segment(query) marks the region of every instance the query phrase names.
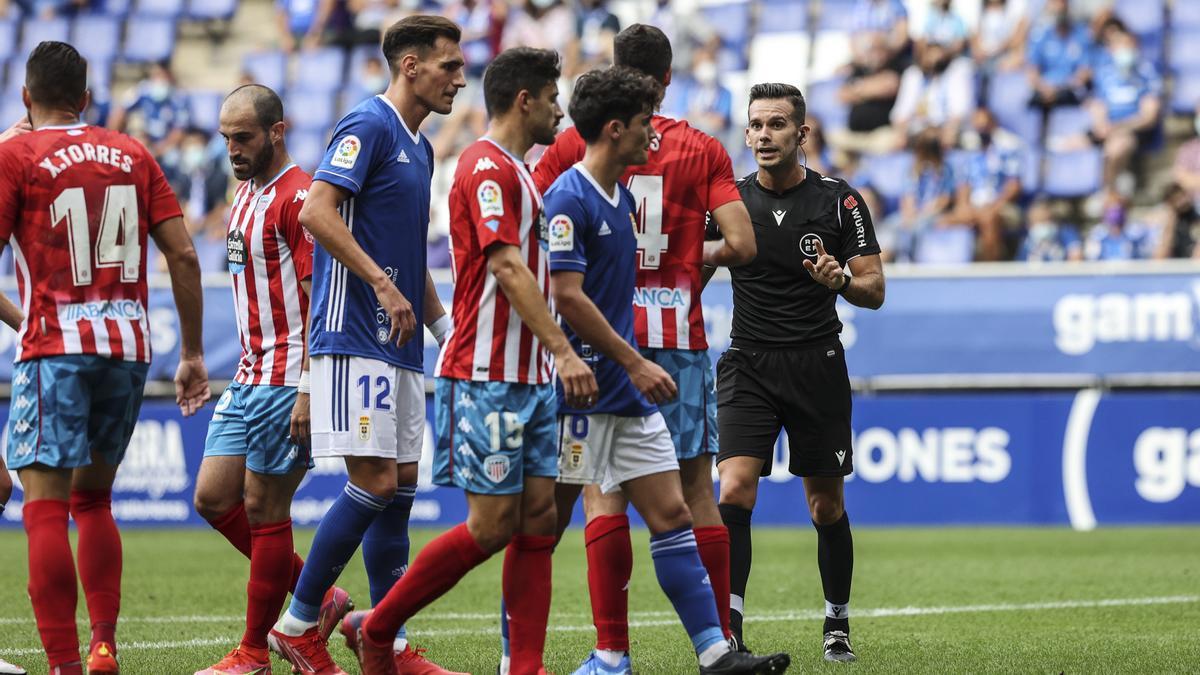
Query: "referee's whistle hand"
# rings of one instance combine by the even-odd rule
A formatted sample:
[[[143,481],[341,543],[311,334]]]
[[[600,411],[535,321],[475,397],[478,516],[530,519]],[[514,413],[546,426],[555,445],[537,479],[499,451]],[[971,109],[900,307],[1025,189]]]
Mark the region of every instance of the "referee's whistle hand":
[[[651,402],[657,404],[674,399],[677,395],[677,388],[675,382],[665,370],[656,364],[643,358],[628,372],[632,382],[645,397]]]
[[[816,246],[818,257],[814,264],[813,260],[805,259],[802,264],[815,281],[831,289],[835,288],[840,282],[843,272],[842,268],[835,257],[827,253],[819,239],[817,239]]]

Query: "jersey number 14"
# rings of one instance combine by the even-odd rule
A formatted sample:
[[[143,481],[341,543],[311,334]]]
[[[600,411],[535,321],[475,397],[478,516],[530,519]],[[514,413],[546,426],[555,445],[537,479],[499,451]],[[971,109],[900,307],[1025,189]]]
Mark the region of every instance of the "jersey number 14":
[[[639,221],[636,235],[638,244],[637,251],[640,269],[655,270],[660,268],[662,256],[668,249],[669,236],[663,233],[663,177],[651,175],[635,175],[630,177],[629,188],[635,198],[638,210]]]
[[[62,220],[66,220],[74,284],[79,287],[92,284],[94,268],[120,267],[122,283],[134,283],[140,279],[141,253],[136,187],[132,185],[113,185],[106,189],[97,239],[95,246],[94,266],[88,210],[83,188],[77,187],[64,189],[50,206],[51,227],[55,229]]]

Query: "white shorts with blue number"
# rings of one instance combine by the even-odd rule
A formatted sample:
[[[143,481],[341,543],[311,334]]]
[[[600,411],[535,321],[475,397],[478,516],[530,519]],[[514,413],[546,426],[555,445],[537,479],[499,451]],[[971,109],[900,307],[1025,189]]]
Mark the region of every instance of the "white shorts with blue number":
[[[421,458],[426,420],[426,400],[423,374],[377,360],[347,355],[316,355],[311,358],[311,428],[313,457],[377,457],[394,459],[398,463],[415,463]]]
[[[662,414],[656,411],[652,415],[641,417],[627,417],[608,414],[576,415],[559,415],[559,483],[574,484],[599,484],[603,493],[611,493],[619,489],[622,483],[647,475],[678,470],[679,466],[671,436]]]

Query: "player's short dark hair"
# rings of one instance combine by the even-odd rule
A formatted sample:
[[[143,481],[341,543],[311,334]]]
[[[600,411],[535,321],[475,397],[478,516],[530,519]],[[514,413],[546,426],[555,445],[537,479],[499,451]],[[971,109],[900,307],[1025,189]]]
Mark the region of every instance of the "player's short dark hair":
[[[236,97],[247,97],[254,109],[257,120],[262,128],[268,129],[277,123],[283,121],[284,117],[283,105],[279,96],[270,88],[257,83],[243,85],[235,89],[226,97],[226,101]]]
[[[461,42],[461,29],[452,21],[441,16],[419,14],[406,17],[395,23],[386,30],[382,42],[382,52],[391,70],[395,72],[401,58],[415,49],[421,56],[426,51],[433,48],[438,38],[443,37],[455,43]]]
[[[600,137],[604,125],[611,120],[618,120],[628,125],[635,115],[652,112],[657,106],[662,94],[662,85],[650,76],[631,68],[616,66],[606,69],[588,71],[577,80],[569,106],[569,113],[578,132],[585,142],[592,143]]]
[[[785,83],[760,83],[755,85],[750,89],[749,103],[762,99],[787,99],[793,108],[792,119],[798,127],[805,123],[806,115],[806,105],[805,100],[799,88]]]
[[[536,96],[547,86],[557,81],[561,74],[561,63],[558,53],[552,50],[519,47],[506,50],[497,56],[488,66],[483,77],[483,85],[485,105],[489,116],[506,113],[512,107],[520,91],[527,91]]]
[[[646,24],[632,24],[616,35],[614,39],[614,64],[635,69],[653,77],[660,83],[665,83],[673,58],[672,47],[666,35],[659,28]]]
[[[33,49],[26,63],[26,78],[25,85],[33,102],[41,105],[65,107],[69,108],[78,105],[87,90],[87,62],[74,47],[66,43],[54,41],[43,41]]]

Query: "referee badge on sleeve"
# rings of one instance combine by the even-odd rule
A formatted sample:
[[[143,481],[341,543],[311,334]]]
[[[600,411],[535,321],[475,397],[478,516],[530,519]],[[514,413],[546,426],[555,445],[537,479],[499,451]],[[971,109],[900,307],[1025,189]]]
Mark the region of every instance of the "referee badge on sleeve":
[[[552,252],[568,252],[574,250],[574,225],[572,219],[568,216],[564,214],[558,214],[550,221],[549,228],[549,250]]]

